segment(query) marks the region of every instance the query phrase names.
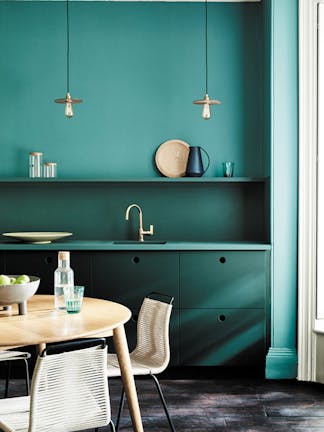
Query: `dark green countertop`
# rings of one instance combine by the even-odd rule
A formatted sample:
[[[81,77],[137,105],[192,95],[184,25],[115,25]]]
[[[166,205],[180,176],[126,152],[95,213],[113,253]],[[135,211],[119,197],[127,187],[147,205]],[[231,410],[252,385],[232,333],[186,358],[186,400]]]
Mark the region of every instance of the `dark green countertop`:
[[[106,251],[143,250],[155,251],[153,250],[166,251],[186,251],[195,250],[199,251],[210,250],[271,250],[271,244],[262,243],[240,242],[201,242],[171,241],[164,244],[153,244],[145,241],[143,244],[134,243],[122,244],[115,244],[113,240],[69,240],[65,241],[61,240],[46,244],[33,244],[10,241],[12,242],[6,241],[0,242],[0,250],[4,251],[25,250],[30,250],[34,251],[41,250],[98,250]]]

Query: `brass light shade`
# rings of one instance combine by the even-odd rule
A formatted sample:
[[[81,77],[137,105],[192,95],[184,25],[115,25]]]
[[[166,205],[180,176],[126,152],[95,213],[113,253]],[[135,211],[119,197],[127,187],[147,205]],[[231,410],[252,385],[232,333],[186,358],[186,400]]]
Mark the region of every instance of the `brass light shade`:
[[[210,109],[210,105],[222,104],[219,100],[211,99],[209,98],[208,91],[208,4],[207,0],[205,0],[205,75],[206,73],[205,80],[205,85],[206,89],[204,99],[198,100],[193,101],[194,104],[203,105],[202,114],[202,118],[206,120],[210,119],[211,115]]]
[[[221,102],[217,100],[211,100],[206,92],[204,99],[200,100],[197,100],[193,101],[194,104],[203,105],[203,109],[202,114],[203,119],[209,119],[211,116],[210,109],[210,105],[222,104],[221,103]]]
[[[56,103],[65,104],[65,113],[66,117],[70,118],[73,116],[73,112],[72,105],[75,104],[84,102],[81,100],[83,99],[72,98],[69,92],[68,91],[64,99],[55,99],[55,101]]]
[[[73,104],[82,103],[82,99],[76,98],[72,98],[70,92],[69,88],[70,74],[70,44],[69,13],[69,0],[66,0],[66,25],[67,33],[66,31],[67,41],[67,56],[66,61],[67,69],[66,73],[67,83],[67,92],[65,98],[55,99],[55,103],[65,104],[65,116],[68,118],[72,118],[74,114],[72,107]]]

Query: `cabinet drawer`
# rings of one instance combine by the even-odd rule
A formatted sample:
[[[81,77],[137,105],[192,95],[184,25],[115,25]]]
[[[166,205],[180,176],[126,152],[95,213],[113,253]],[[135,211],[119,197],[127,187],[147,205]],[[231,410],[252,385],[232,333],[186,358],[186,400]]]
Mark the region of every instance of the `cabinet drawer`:
[[[136,308],[140,306],[145,295],[153,291],[164,293],[175,297],[174,304],[176,308],[179,302],[178,285],[178,253],[148,252],[127,251],[127,252],[98,253],[93,255],[93,272],[94,294],[95,297],[106,299],[118,302],[123,304],[130,308]]]
[[[6,274],[24,274],[37,276],[41,279],[39,288],[36,294],[53,294],[54,290],[54,272],[58,266],[57,251],[43,251],[41,252],[28,251],[24,252],[6,252]],[[75,284],[85,286],[85,296],[92,296],[91,277],[91,255],[88,253],[76,252],[72,251],[70,259],[71,267],[74,271],[74,276]]]
[[[182,365],[198,366],[227,365],[237,365],[242,366],[261,365],[265,358],[265,352],[266,332],[264,311],[261,309],[251,309],[247,310],[235,309],[187,309],[180,311],[180,326],[181,330],[180,341],[180,361]]]
[[[219,251],[217,252],[184,252],[180,254],[180,307],[185,308],[263,308],[265,303],[266,290],[268,282],[268,253],[263,251]]]
[[[6,273],[5,262],[5,253],[0,253],[0,274],[4,274]]]

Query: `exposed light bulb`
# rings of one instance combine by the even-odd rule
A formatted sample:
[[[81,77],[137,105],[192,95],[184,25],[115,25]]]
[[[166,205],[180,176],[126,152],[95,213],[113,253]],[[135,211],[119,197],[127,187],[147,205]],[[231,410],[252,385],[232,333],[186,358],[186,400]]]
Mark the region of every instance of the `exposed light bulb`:
[[[206,120],[210,119],[211,117],[210,105],[220,104],[221,102],[217,100],[211,100],[208,95],[207,92],[204,97],[204,99],[193,101],[194,104],[202,105],[203,106],[202,113],[202,118]]]
[[[82,100],[80,99],[72,98],[69,92],[68,91],[65,97],[66,98],[59,99],[55,99],[55,101],[56,103],[65,104],[65,116],[68,118],[72,118],[73,116],[74,115],[72,106],[73,104],[82,103]]]
[[[210,107],[208,103],[205,103],[204,105],[203,103],[202,118],[206,120],[210,119],[211,116]]]
[[[65,116],[68,118],[72,118],[73,116],[73,111],[71,102],[66,102],[65,105]]]

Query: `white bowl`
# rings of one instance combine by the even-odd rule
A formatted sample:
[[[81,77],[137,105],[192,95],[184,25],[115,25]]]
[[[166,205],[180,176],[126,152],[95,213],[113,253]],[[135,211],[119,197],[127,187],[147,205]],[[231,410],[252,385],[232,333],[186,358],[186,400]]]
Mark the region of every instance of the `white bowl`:
[[[0,285],[0,305],[4,306],[8,306],[17,303],[19,308],[19,314],[27,314],[27,300],[35,294],[39,286],[40,278],[35,276],[30,276],[30,282],[22,284]],[[12,278],[16,278],[20,275],[7,275]]]

